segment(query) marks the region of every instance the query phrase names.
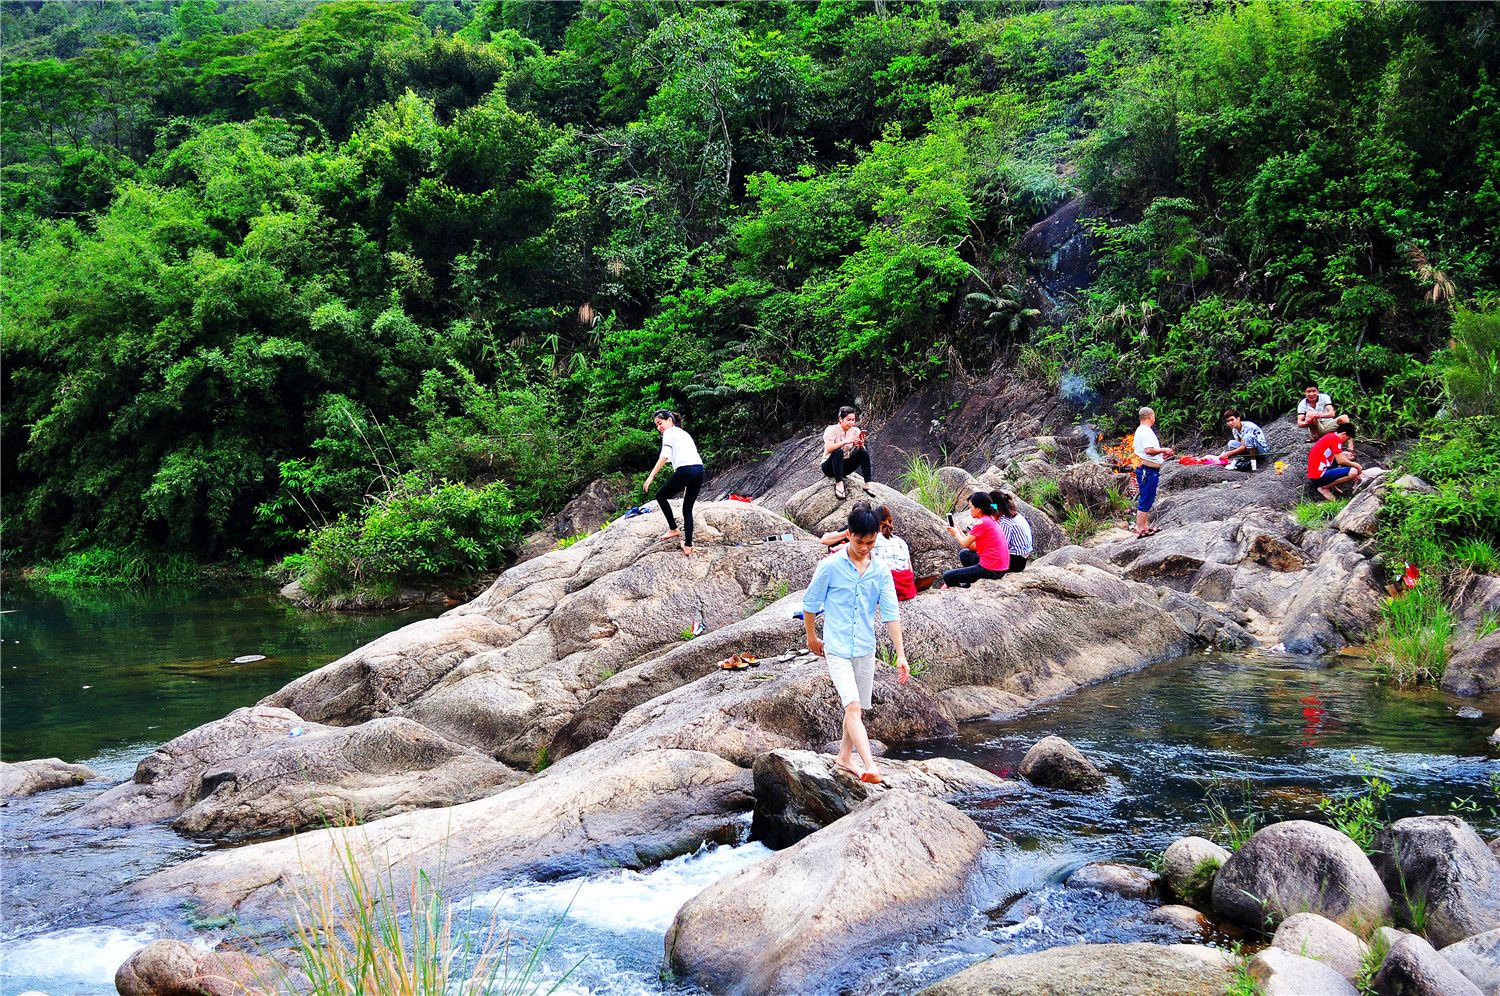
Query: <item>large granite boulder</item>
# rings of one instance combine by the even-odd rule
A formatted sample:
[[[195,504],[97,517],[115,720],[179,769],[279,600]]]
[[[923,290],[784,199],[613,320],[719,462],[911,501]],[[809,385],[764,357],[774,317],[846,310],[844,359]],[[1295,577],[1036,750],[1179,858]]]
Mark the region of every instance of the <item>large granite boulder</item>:
[[[678,646],[695,622],[711,632],[740,621],[764,602],[767,592],[804,588],[823,551],[814,539],[764,509],[740,502],[700,504],[694,557],[685,559],[674,543],[659,540],[662,522],[646,517],[620,521],[578,543],[510,568],[482,596],[418,630],[412,626],[297,680],[265,700],[265,704],[287,707],[309,720],[344,725],[383,715],[404,715],[453,740],[476,747],[516,767],[531,768],[546,745],[602,681]],[[767,535],[797,535],[793,542],[764,542]]]
[[[298,989],[307,981],[270,959],[237,951],[207,951],[176,939],[156,940],[135,952],[116,971],[114,982],[120,996],[237,996],[249,992],[276,991],[285,980]]]
[[[1085,462],[1068,466],[1057,480],[1063,507],[1074,506],[1085,508],[1096,516],[1106,518],[1113,514],[1111,493],[1122,494],[1126,486],[1124,477],[1117,477],[1109,467],[1101,463]]]
[[[945,519],[896,490],[878,482],[869,485],[869,493],[862,489],[857,476],[851,480],[847,498],[840,500],[835,495],[830,481],[820,481],[800,491],[789,499],[785,507],[785,517],[816,536],[845,528],[851,508],[859,501],[867,501],[876,506],[886,505],[892,512],[894,533],[905,540],[910,550],[915,573],[919,576],[933,575],[958,566],[959,545],[947,532]]]
[[[1500,690],[1500,629],[1476,641],[1452,656],[1441,679],[1441,688],[1451,694],[1467,697],[1474,697]]]
[[[713,992],[796,992],[812,984],[830,988],[863,957],[944,923],[971,901],[972,881],[987,839],[974,822],[950,805],[912,792],[887,792],[822,830],[758,863],[731,874],[698,894],[680,909],[665,939],[666,958],[674,972]]]
[[[1500,993],[1500,928],[1475,935],[1442,948],[1439,954],[1484,993]]]
[[[1039,787],[1089,791],[1102,787],[1106,782],[1105,776],[1076,748],[1064,738],[1052,735],[1041,739],[1029,749],[1018,766],[1018,773]]]
[[[967,762],[945,758],[914,761],[881,760],[878,765],[884,784],[867,784],[837,765],[833,755],[791,750],[775,750],[757,757],[753,767],[755,803],[751,835],[774,848],[788,847],[852,811],[869,798],[892,791],[918,793],[947,801],[980,793],[992,794],[1016,789],[1015,784]]]
[[[1348,928],[1366,930],[1389,917],[1392,904],[1379,875],[1359,846],[1334,829],[1307,821],[1297,820],[1273,824],[1258,831],[1227,860],[1215,877],[1212,896],[1216,914],[1247,927],[1275,926],[1297,912],[1315,912]]]
[[[86,766],[64,762],[57,758],[27,760],[13,763],[0,763],[0,799],[32,795],[40,792],[81,785],[97,777],[96,773]]]
[[[1374,843],[1374,863],[1393,900],[1399,921],[1414,927],[1412,907],[1424,907],[1422,930],[1434,945],[1444,946],[1500,926],[1500,862],[1480,837],[1459,816],[1419,816],[1395,821],[1380,832]]]
[[[1378,996],[1488,996],[1421,937],[1409,934],[1403,936],[1392,945],[1383,962],[1371,981],[1371,987]]]
[[[1188,836],[1175,841],[1164,851],[1162,865],[1162,880],[1169,892],[1191,906],[1204,909],[1211,908],[1213,882],[1218,870],[1232,855],[1228,850],[1202,837]]]
[[[1276,930],[1272,942],[1272,946],[1296,955],[1313,959],[1338,972],[1344,979],[1352,981],[1359,975],[1368,949],[1366,944],[1356,935],[1333,921],[1313,913],[1297,913],[1284,920]]]
[[[283,907],[285,890],[305,890],[336,876],[347,852],[381,870],[390,864],[398,881],[419,869],[444,872],[452,892],[516,875],[575,875],[605,867],[643,867],[695,849],[706,840],[735,840],[752,801],[750,772],[709,753],[674,750],[621,751],[602,745],[551,767],[527,783],[467,804],[439,810],[418,810],[349,829],[317,830],[291,838],[217,851],[151,875],[130,887],[145,898],[179,897],[214,912],[244,907],[262,913]]]
[[[1274,946],[1262,950],[1251,958],[1248,966],[1250,975],[1260,987],[1261,996],[1358,996],[1358,990],[1339,972],[1313,958],[1299,955]]]
[[[1223,950],[1198,945],[1116,944],[1084,944],[1057,947],[1031,954],[990,958],[921,990],[919,996],[1141,996],[1222,996],[1231,981],[1234,960]]]
[[[274,835],[389,816],[415,809],[449,806],[477,799],[523,780],[522,775],[475,749],[448,740],[410,720],[388,717],[346,728],[304,722],[288,710],[260,706],[240,709],[163,745],[139,764],[134,779],[90,801],[74,818],[87,826],[122,826],[170,819],[180,833],[217,839]]]

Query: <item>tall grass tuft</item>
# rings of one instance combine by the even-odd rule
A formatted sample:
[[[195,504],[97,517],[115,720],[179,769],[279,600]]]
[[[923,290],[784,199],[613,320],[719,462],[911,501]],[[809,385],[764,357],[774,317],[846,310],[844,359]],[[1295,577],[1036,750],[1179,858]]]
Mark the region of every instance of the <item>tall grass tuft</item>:
[[[447,996],[453,992],[483,996],[532,996],[557,992],[581,961],[552,983],[538,978],[543,959],[562,922],[561,916],[532,944],[517,938],[498,923],[495,912],[477,930],[455,916],[455,906],[445,897],[441,880],[418,868],[404,887],[398,886],[395,871],[370,872],[347,835],[339,849],[339,867],[292,890],[289,896],[297,954],[311,993],[317,996],[350,996],[379,993],[383,996]],[[265,991],[271,993],[296,991],[284,977]]]
[[[958,494],[941,479],[938,466],[924,456],[918,454],[908,458],[906,468],[899,477],[906,491],[913,492],[915,500],[934,514],[942,516],[952,513]]]
[[[1332,521],[1349,503],[1349,499],[1336,499],[1329,501],[1303,501],[1298,503],[1294,510],[1295,519],[1305,528],[1316,529]]]
[[[1088,508],[1079,504],[1068,504],[1065,510],[1065,516],[1062,526],[1065,533],[1076,542],[1080,542],[1094,535],[1100,527],[1100,522]]]
[[[141,585],[179,583],[195,580],[201,577],[201,569],[195,562],[182,554],[149,552],[93,546],[72,552],[59,559],[40,566],[29,576],[44,585],[57,588],[125,587]]]
[[[1443,600],[1436,581],[1424,576],[1415,588],[1385,603],[1372,657],[1390,680],[1401,686],[1438,682],[1445,672],[1449,657],[1449,645],[1455,631],[1455,622]]]

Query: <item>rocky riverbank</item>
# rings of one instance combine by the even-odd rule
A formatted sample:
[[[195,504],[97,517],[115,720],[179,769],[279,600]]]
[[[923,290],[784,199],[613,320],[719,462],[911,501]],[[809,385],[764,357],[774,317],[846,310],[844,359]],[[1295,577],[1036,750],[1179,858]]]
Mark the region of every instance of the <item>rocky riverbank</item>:
[[[669,936],[667,959],[677,972],[714,990],[784,991],[808,971],[843,972],[822,932],[795,926],[825,922],[858,951],[881,947],[896,930],[932,926],[973,900],[980,830],[948,800],[1011,790],[985,771],[894,766],[889,788],[872,792],[832,772],[816,754],[838,738],[840,710],[821,667],[800,655],[799,594],[822,553],[815,536],[848,514],[823,481],[811,480],[777,498],[700,503],[697,554],[686,561],[650,517],[628,520],[511,568],[473,602],[391,634],[291,683],[259,704],[165,744],[139,765],[135,778],[69,816],[87,827],[170,821],[180,832],[216,842],[281,837],[208,853],[133,884],[141,899],[191,902],[201,910],[275,916],[287,892],[329,877],[354,839],[360,853],[405,869],[443,867],[451,882],[477,887],[523,876],[575,875],[606,866],[643,867],[740,834],[752,809],[758,836],[786,849],[739,881],[753,916],[736,930],[689,902]],[[901,686],[882,668],[869,721],[872,736],[891,746],[947,739],[965,721],[1010,714],[1090,684],[1211,646],[1324,655],[1369,638],[1384,594],[1373,541],[1374,515],[1388,488],[1422,486],[1375,473],[1333,523],[1309,529],[1292,516],[1301,479],[1172,465],[1164,476],[1158,535],[1138,541],[1109,526],[1083,544],[1069,544],[1045,510],[1031,507],[1039,554],[1025,572],[963,590],[929,592],[902,606],[916,680]],[[1176,897],[1223,922],[1260,929],[1268,913],[1317,912],[1361,929],[1400,914],[1385,880],[1326,839],[1313,867],[1351,871],[1345,907],[1302,908],[1309,885],[1288,866],[1226,859],[1221,873]],[[987,439],[1002,464],[944,470],[955,491],[1006,484],[1031,493],[1040,479],[1106,518],[1120,480],[1093,462],[1061,463],[1078,449],[1054,436],[1014,437],[1000,426]],[[941,518],[906,495],[874,483],[874,499],[889,505],[922,573],[957,562]],[[1167,958],[1199,982],[1235,971],[1221,956],[1165,948],[1144,960]],[[1063,772],[1075,789],[1095,780],[1067,753],[1022,765],[1038,785]],[[1082,875],[1075,887],[1157,890],[1154,878],[1106,867]],[[721,672],[713,664],[734,651],[763,658],[751,672]],[[781,924],[745,951],[725,944],[759,924]],[[1310,839],[1336,832],[1309,824],[1276,831]],[[328,815],[362,824],[357,831],[315,829]],[[1067,960],[1094,956],[1071,948],[1027,958]],[[1495,687],[1483,661],[1470,672],[1480,690]],[[814,868],[827,888],[789,887]],[[1272,427],[1273,444],[1296,448],[1283,425]],[[1474,606],[1490,606],[1495,591],[1477,585]],[[1098,973],[1129,953],[1102,951]],[[983,965],[975,975],[1033,969]],[[847,905],[868,915],[827,919]],[[1428,935],[1445,947],[1469,938]]]

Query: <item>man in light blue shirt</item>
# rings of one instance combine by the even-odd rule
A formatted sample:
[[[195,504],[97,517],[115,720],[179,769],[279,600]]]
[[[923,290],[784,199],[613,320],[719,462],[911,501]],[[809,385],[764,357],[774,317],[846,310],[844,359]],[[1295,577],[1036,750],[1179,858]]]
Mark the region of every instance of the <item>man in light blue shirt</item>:
[[[1269,443],[1261,427],[1256,423],[1243,419],[1236,409],[1227,409],[1224,414],[1225,422],[1231,434],[1227,448],[1220,454],[1222,458],[1231,459],[1241,456],[1252,457],[1264,457],[1269,451]]]
[[[809,651],[824,657],[844,709],[842,744],[836,763],[865,782],[880,783],[862,719],[862,709],[871,708],[876,648],[874,618],[877,607],[890,635],[900,683],[909,681],[909,668],[903,644],[896,591],[890,571],[870,558],[879,530],[879,517],[867,502],[859,502],[851,511],[848,522],[849,543],[845,551],[823,559],[803,597],[803,615]],[[824,634],[821,640],[816,632],[816,614],[824,613]],[[862,773],[852,766],[851,752],[857,751],[864,769]]]

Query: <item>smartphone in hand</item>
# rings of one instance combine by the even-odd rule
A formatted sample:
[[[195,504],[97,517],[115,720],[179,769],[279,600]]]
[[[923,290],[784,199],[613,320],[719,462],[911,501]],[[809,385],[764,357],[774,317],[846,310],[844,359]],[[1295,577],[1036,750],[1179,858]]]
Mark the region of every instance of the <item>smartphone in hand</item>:
[[[947,524],[951,527],[955,525],[954,516],[951,512],[947,514]]]

